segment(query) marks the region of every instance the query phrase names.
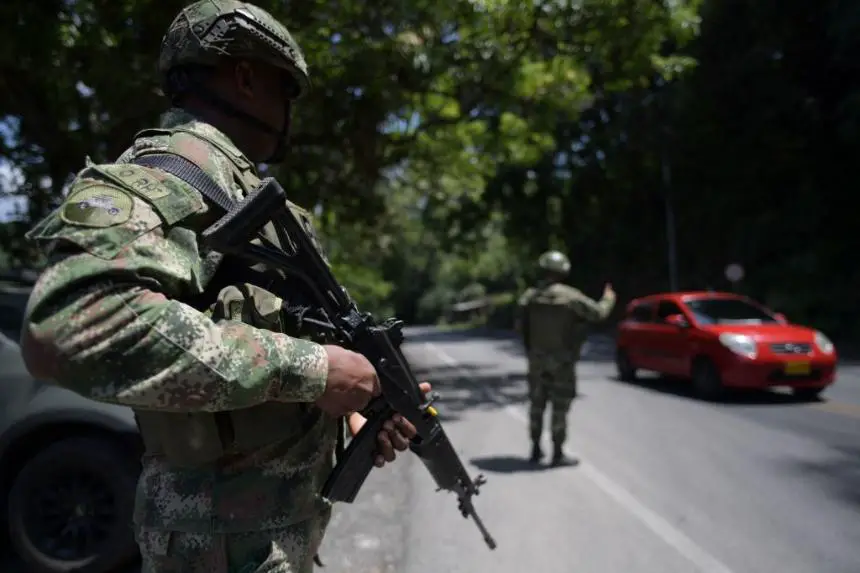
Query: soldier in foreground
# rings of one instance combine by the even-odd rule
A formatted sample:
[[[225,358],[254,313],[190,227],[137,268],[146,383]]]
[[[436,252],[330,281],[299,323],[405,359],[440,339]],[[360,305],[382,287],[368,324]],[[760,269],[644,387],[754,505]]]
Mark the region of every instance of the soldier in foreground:
[[[526,290],[518,300],[517,328],[523,339],[527,353],[530,408],[530,434],[532,442],[531,462],[536,463],[542,459],[541,441],[544,413],[548,402],[552,405],[551,422],[551,435],[553,446],[552,466],[573,463],[562,453],[566,435],[566,415],[577,393],[576,364],[587,335],[587,323],[605,320],[614,306],[616,298],[610,284],[606,284],[601,300],[597,303],[578,290],[562,283],[570,270],[570,262],[564,254],[558,251],[550,251],[541,255],[538,262],[542,275],[538,284]]]
[[[21,346],[30,372],[90,398],[134,408],[146,448],[134,513],[135,531],[142,555],[143,573],[310,572],[330,516],[330,502],[318,494],[349,431],[355,436],[365,420],[356,413],[380,392],[376,371],[362,355],[308,337],[288,321],[282,309],[290,303],[261,288],[259,279],[286,281],[284,275],[252,273],[245,263],[202,248],[199,235],[218,215],[198,190],[164,171],[126,163],[152,152],[177,154],[196,164],[237,201],[260,182],[255,163],[279,163],[285,154],[293,101],[306,93],[310,84],[303,53],[286,28],[259,7],[231,0],[209,0],[190,4],[175,19],[163,39],[159,65],[172,106],[157,128],[141,131],[115,164],[88,165],[76,178],[63,205],[34,228],[29,235],[49,252],[52,264],[42,275],[31,297]],[[376,466],[392,461],[416,433],[412,425],[396,415],[380,434]],[[307,212],[290,205],[314,237]]]

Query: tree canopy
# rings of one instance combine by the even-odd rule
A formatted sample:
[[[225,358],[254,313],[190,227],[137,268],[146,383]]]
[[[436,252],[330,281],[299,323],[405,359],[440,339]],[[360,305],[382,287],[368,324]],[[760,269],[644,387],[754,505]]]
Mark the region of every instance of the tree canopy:
[[[859,277],[852,257],[860,241],[851,231],[847,161],[855,154],[860,126],[860,91],[857,86],[859,9],[841,0],[746,2],[738,0],[472,0],[307,2],[257,2],[281,18],[300,41],[310,66],[314,90],[297,106],[290,157],[275,173],[293,200],[314,211],[334,267],[361,303],[414,320],[435,320],[442,308],[477,283],[489,292],[515,292],[532,276],[537,255],[549,247],[567,250],[575,266],[570,280],[595,295],[606,280],[613,281],[623,299],[669,288],[667,216],[676,224],[679,288],[730,288],[722,274],[727,263],[740,262],[748,272],[739,288],[799,320],[813,323],[838,336],[858,338],[859,303],[850,294]],[[25,228],[61,202],[64,187],[89,155],[95,161],[113,161],[138,131],[153,124],[165,105],[155,67],[161,36],[184,2],[173,0],[8,0],[0,8],[4,33],[0,39],[0,159],[22,177],[3,183],[0,193],[26,197],[26,213],[0,227],[0,241],[9,263],[31,264],[34,255],[20,239]]]

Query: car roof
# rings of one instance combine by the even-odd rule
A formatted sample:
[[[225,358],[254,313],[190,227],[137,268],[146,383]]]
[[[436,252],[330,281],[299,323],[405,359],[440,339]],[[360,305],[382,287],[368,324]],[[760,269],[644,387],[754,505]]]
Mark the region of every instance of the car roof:
[[[723,291],[681,291],[677,292],[669,292],[657,293],[636,298],[630,301],[628,308],[642,304],[654,303],[658,303],[662,301],[669,301],[677,303],[682,303],[686,301],[701,298],[737,299],[744,300],[747,298],[742,295]]]

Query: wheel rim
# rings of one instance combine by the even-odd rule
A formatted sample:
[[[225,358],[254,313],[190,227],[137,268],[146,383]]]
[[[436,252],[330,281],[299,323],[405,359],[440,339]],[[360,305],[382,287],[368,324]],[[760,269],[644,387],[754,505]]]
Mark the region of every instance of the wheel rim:
[[[116,501],[108,484],[98,476],[86,471],[70,471],[41,480],[30,488],[26,497],[23,524],[27,535],[35,547],[52,559],[63,561],[78,561],[88,559],[98,552],[99,547],[108,537],[116,525],[117,513]]]

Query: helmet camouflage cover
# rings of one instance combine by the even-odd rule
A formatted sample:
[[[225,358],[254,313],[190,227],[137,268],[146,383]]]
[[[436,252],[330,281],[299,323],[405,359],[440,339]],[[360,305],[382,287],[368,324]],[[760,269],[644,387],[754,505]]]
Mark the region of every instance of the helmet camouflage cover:
[[[539,267],[545,270],[563,274],[567,274],[570,270],[571,265],[569,260],[562,252],[554,250],[543,253],[538,260]]]
[[[310,87],[306,62],[299,46],[285,26],[266,11],[254,5],[236,0],[201,0],[191,4],[182,10],[172,22],[162,41],[158,67],[161,77],[166,77],[169,71],[177,67],[193,65],[212,66],[224,57],[242,58],[264,62],[286,71],[292,76],[298,86],[297,98],[305,94]]]

